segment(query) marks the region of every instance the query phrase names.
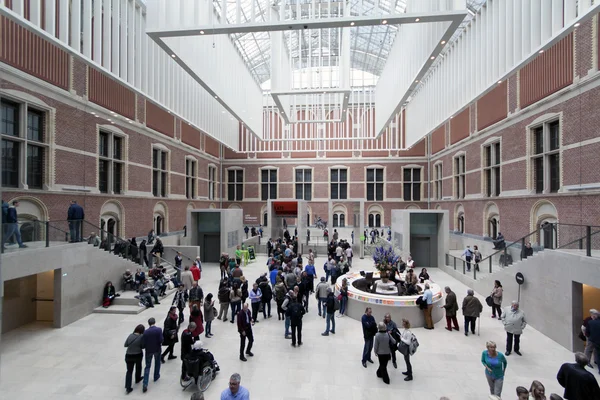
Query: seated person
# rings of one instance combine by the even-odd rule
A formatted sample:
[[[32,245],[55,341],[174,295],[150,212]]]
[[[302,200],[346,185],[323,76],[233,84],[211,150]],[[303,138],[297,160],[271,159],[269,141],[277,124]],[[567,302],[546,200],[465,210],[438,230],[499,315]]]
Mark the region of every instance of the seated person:
[[[136,273],[134,277],[135,283],[135,289],[137,290],[142,283],[146,280],[145,273],[141,268],[137,268]]]
[[[93,232],[91,232],[89,237],[88,240],[88,244],[92,244],[95,247],[99,247],[101,243],[100,238]]]
[[[125,273],[123,275],[123,286],[126,291],[128,284],[131,289],[134,289],[136,285],[135,284],[134,276],[128,268]]]
[[[498,234],[495,240],[493,240],[494,245],[494,249],[499,249],[497,250],[504,249],[506,246],[504,237],[501,232],[498,232]]]
[[[155,280],[154,288],[157,293],[158,296],[165,296],[166,294],[167,284],[165,280],[164,276],[161,275],[158,279]]]
[[[418,277],[421,283],[423,283],[427,280],[430,280],[430,276],[429,275],[426,268],[422,268],[422,270]]]
[[[103,308],[107,308],[111,305],[114,298],[119,296],[119,295],[115,293],[115,289],[113,285],[112,286],[112,282],[108,281],[105,285],[103,292]]]
[[[160,304],[158,297],[154,288],[149,282],[145,279],[139,287],[139,294],[140,306],[149,308],[153,308],[154,306],[152,302],[152,298],[154,298],[156,304]]]
[[[398,292],[398,296],[403,296],[407,294],[407,292],[406,288],[404,284],[404,282],[398,282],[396,285]]]
[[[533,253],[534,251],[532,247],[531,242],[528,242],[525,247],[525,248],[522,249],[522,258],[525,258],[533,256]]]
[[[199,377],[202,371],[203,367],[206,363],[210,363],[216,373],[220,369],[214,358],[213,354],[206,349],[202,348],[203,343],[199,340],[196,340],[192,346],[192,350],[188,354],[184,356],[184,361],[186,364],[186,370],[187,374],[190,378],[194,378],[196,385]]]
[[[420,294],[420,287],[419,289],[418,285],[407,285],[406,294],[406,295],[411,296]]]

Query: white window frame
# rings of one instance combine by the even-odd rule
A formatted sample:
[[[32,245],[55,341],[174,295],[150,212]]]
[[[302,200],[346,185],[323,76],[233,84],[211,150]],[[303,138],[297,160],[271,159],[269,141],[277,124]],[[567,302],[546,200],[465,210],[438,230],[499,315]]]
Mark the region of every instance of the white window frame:
[[[482,167],[481,175],[482,183],[481,181],[482,195],[485,197],[497,197],[501,194],[502,188],[502,143],[500,138],[492,138],[481,145],[481,169]],[[488,160],[486,156],[486,151],[489,147],[491,159],[488,166]],[[489,171],[490,175],[490,182],[491,188],[488,187],[486,176]],[[499,146],[499,160],[496,159],[496,146]],[[499,179],[499,187],[496,189],[496,179]]]
[[[351,181],[350,170],[347,166],[340,165],[338,166],[330,166],[328,173],[328,181],[329,199],[334,200],[347,200],[349,197],[349,185]],[[346,195],[343,199],[339,196],[340,192],[340,185],[345,182],[339,180],[340,170],[346,170],[346,182],[345,180],[346,188]],[[338,170],[338,182],[331,182],[331,174],[333,170]],[[332,184],[338,184],[338,194],[337,198],[333,198],[332,193]]]
[[[213,164],[209,164],[208,167],[208,177],[207,181],[208,185],[208,191],[207,195],[209,200],[216,200],[218,197],[216,192],[217,190],[217,166]]]
[[[314,175],[314,171],[312,167],[306,166],[298,166],[293,169],[294,177],[294,199],[308,201],[312,201],[313,197],[314,184],[313,181]],[[302,185],[303,189],[303,195],[301,199],[297,198],[297,185]],[[296,175],[299,170],[303,170],[303,181],[298,183],[297,179],[297,175]],[[311,175],[310,181],[305,181],[305,172],[306,170],[310,171],[310,177]],[[310,185],[310,195],[308,199],[307,199],[305,194],[307,193],[306,189],[306,185]]]
[[[434,190],[434,200],[442,200],[443,196],[443,165],[442,161],[439,161],[434,164],[434,186],[433,184]]]
[[[167,147],[163,145],[158,143],[153,143],[151,150],[151,185],[152,183],[151,192],[153,197],[164,198],[169,196],[170,192],[170,182],[171,160],[171,151]],[[166,168],[162,170],[162,167],[156,168],[154,166],[154,152],[155,150],[159,152],[161,159],[162,157],[162,153],[166,153]],[[160,179],[157,186],[158,190],[157,194],[154,193],[154,171],[160,171]],[[165,193],[161,193],[163,174],[163,172],[166,180],[165,187]]]
[[[454,155],[452,160],[453,180],[453,195],[454,199],[464,199],[466,195],[466,152],[461,152]],[[457,160],[458,162],[458,168],[457,165]]]
[[[121,131],[105,125],[97,125],[97,142],[96,146],[97,152],[97,188],[100,193],[115,195],[121,195],[125,194],[127,186],[127,181],[128,173],[127,169],[128,147],[128,135]],[[107,192],[100,192],[100,161],[109,161],[107,188]],[[121,189],[119,194],[114,191],[114,164],[121,164]],[[106,134],[108,143],[108,156],[102,156],[100,153],[100,134]],[[121,159],[114,159],[114,141],[115,137],[121,139]]]
[[[403,201],[412,202],[418,202],[423,201],[423,193],[424,189],[423,172],[424,168],[420,165],[407,165],[402,167],[402,197]],[[419,199],[417,200],[414,198],[412,186],[411,187],[411,200],[405,200],[405,196],[404,184],[409,183],[412,185],[417,182],[412,180],[413,178],[413,174],[411,171],[411,180],[407,182],[404,179],[404,171],[408,169],[412,170],[414,169],[418,169],[421,171],[419,172],[420,180],[418,181],[419,185]]]
[[[563,186],[563,179],[562,175],[563,169],[563,153],[562,135],[563,123],[560,115],[547,119],[541,123],[532,124],[528,128],[531,144],[529,158],[529,174],[530,189],[533,194],[543,194],[558,193],[562,192]],[[558,162],[559,166],[558,177],[558,189],[554,191],[551,190],[551,178],[550,157],[558,154]],[[543,158],[543,188],[542,192],[537,192],[535,174],[535,163],[538,158]],[[558,123],[558,147],[550,151],[550,126],[554,123]],[[543,148],[542,153],[536,154],[536,149],[535,136],[536,130],[541,127],[543,129],[542,133],[543,139]]]
[[[276,200],[279,198],[279,168],[271,166],[264,166],[259,169],[259,176],[258,178],[260,187],[259,192],[260,197],[261,201]],[[275,182],[271,182],[270,177],[270,172],[268,175],[268,182],[263,183],[262,178],[262,172],[266,170],[270,171],[272,170],[276,171],[276,177]],[[269,185],[269,188],[266,199],[263,199],[263,184]],[[270,185],[276,185],[276,197],[274,198],[271,197],[271,190]]]
[[[242,201],[245,199],[245,169],[241,167],[230,167],[226,169],[227,175],[227,201]],[[235,188],[235,186],[241,184],[242,186],[241,192],[242,197],[241,200],[236,199],[237,192],[237,188],[234,189],[234,199],[232,200],[229,199],[230,190],[229,187],[230,184],[233,184]],[[236,178],[235,182],[231,182],[229,179],[229,172],[231,171],[242,171],[242,181],[238,183],[237,178]]]
[[[386,168],[382,166],[378,165],[372,166],[366,166],[364,171],[365,175],[365,197],[366,201],[384,201],[386,197],[386,187],[385,183],[386,177]],[[373,194],[374,192],[374,198],[370,200],[368,197],[368,189],[369,185],[374,185]],[[369,182],[368,177],[368,171],[373,169],[374,173],[374,178],[373,182]],[[376,170],[382,170],[383,176],[382,181],[377,181],[377,177]],[[377,198],[377,184],[381,184],[382,188],[381,195],[381,199]]]
[[[197,198],[198,190],[198,160],[194,157],[188,155],[185,158],[185,173],[186,177],[185,182],[185,193],[186,198],[192,200]],[[191,168],[187,168],[189,164],[191,164]],[[192,186],[190,191],[190,185]]]

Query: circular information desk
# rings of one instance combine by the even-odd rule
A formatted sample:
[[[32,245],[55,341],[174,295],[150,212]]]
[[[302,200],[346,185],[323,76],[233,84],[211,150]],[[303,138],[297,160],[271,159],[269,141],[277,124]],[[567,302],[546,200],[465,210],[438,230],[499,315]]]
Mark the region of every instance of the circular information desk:
[[[376,321],[382,321],[385,314],[388,313],[400,328],[403,317],[410,322],[411,327],[423,327],[425,323],[423,312],[416,303],[416,301],[420,295],[405,296],[382,294],[391,290],[390,284],[377,289],[377,293],[370,293],[356,288],[352,283],[360,279],[366,279],[358,272],[351,272],[341,276],[336,280],[335,291],[336,297],[339,293],[339,290],[343,279],[346,278],[348,282],[348,302],[346,308],[346,314],[347,316],[360,321],[367,307],[371,307],[373,315]],[[433,301],[432,318],[434,323],[440,322],[444,315],[444,310],[440,307],[443,296],[441,287],[431,281],[427,281],[433,294]],[[378,282],[378,286],[383,284],[379,278],[379,272],[374,271],[372,278]],[[424,290],[424,284],[418,284],[420,290]],[[366,273],[370,273],[370,271],[362,271]]]

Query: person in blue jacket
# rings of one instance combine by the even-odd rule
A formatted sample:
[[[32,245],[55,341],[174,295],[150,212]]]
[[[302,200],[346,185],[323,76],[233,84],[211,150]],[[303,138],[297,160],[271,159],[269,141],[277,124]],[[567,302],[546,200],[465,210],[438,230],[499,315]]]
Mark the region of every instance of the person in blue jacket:
[[[82,242],[81,231],[81,227],[82,221],[85,216],[84,209],[73,199],[70,206],[68,210],[68,214],[67,218],[69,223],[70,237],[70,242]]]
[[[19,205],[19,201],[15,200],[12,202],[12,206],[8,206],[6,209],[6,217],[4,217],[4,210],[5,208],[4,201],[2,206],[3,210],[3,221],[5,218],[4,227],[4,235],[2,241],[2,251],[6,250],[5,249],[5,244],[12,238],[13,234],[20,248],[26,248],[21,239],[21,235],[18,224],[18,219],[17,208]]]

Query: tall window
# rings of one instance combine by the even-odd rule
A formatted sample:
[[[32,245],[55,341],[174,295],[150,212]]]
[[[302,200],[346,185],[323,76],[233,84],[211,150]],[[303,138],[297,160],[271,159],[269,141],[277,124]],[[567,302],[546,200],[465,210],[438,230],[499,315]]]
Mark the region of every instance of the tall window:
[[[484,192],[487,197],[496,196],[500,194],[501,187],[500,172],[500,163],[501,161],[500,142],[485,145],[484,150]]]
[[[261,200],[277,199],[277,169],[261,169]]]
[[[370,168],[366,170],[367,176],[367,197],[366,195],[368,201],[383,201],[383,192],[384,170],[381,168]]]
[[[192,159],[186,159],[186,199],[194,199],[196,196],[197,172],[197,161]]]
[[[336,200],[347,199],[347,184],[348,178],[347,173],[347,169],[330,169],[330,179],[331,199]]]
[[[153,151],[153,195],[157,197],[166,197],[167,195],[168,164],[168,153],[165,151],[160,149],[154,148]]]
[[[312,169],[295,169],[295,186],[296,194],[295,198],[299,200],[312,200]]]
[[[437,200],[441,200],[443,196],[443,172],[442,165],[443,164],[439,163],[435,165],[434,166],[434,198]]]
[[[209,200],[214,200],[216,197],[216,167],[214,166],[209,166],[208,169],[208,196]]]
[[[123,152],[123,138],[112,133],[113,132],[100,131],[99,136],[99,143],[98,188],[101,193],[105,193],[122,194],[122,183],[124,171]]]
[[[454,192],[455,198],[459,199],[463,199],[465,196],[465,180],[466,176],[465,161],[465,154],[458,156],[454,158]]]
[[[556,193],[560,188],[560,126],[559,121],[555,121],[533,129],[533,154],[532,158],[534,179],[533,178],[536,193]]]
[[[18,188],[21,184],[31,189],[42,189],[44,182],[45,166],[47,154],[47,139],[45,129],[45,113],[27,106],[6,100],[2,100],[0,104],[0,125],[2,168],[2,186]],[[27,122],[26,127],[20,124],[20,112],[26,112]]]
[[[421,168],[404,168],[403,177],[403,197],[405,201],[421,201]]]
[[[228,201],[239,201],[243,200],[243,169],[237,169],[235,170],[228,170],[228,188],[227,190],[228,194]]]

